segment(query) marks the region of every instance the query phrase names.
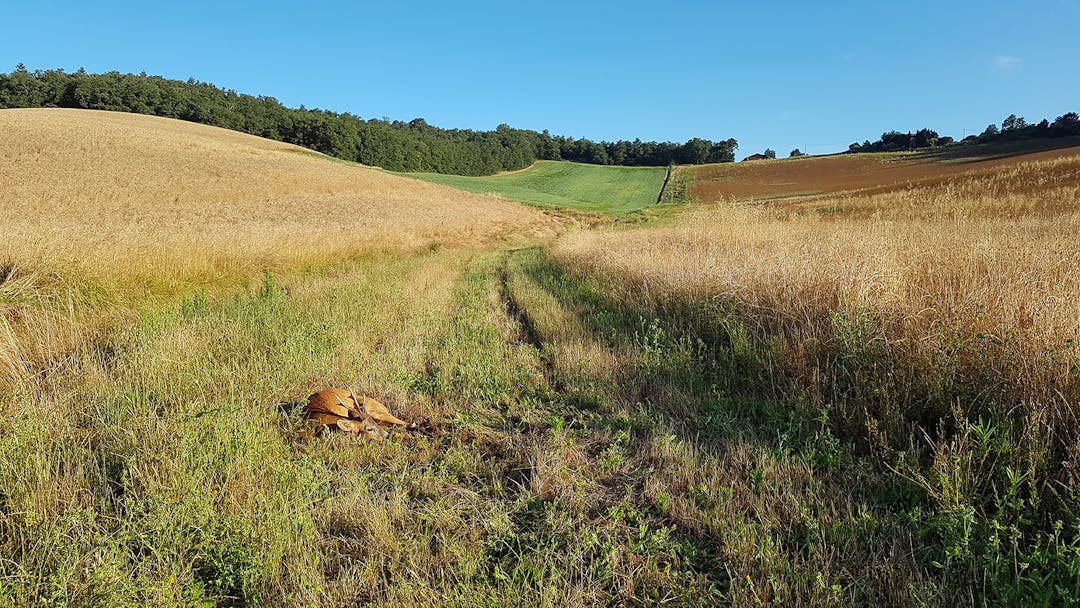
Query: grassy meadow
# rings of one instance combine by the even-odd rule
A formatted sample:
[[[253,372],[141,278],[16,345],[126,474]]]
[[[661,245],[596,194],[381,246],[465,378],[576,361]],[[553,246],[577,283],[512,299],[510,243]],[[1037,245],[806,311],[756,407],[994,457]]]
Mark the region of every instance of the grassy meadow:
[[[1023,162],[916,186],[749,203],[690,204],[641,223],[582,228],[530,207],[297,153],[293,147],[185,123],[106,113],[35,114],[41,110],[0,115],[0,396],[0,605],[27,606],[773,606],[1067,605],[1080,601],[1080,446],[1080,242],[1080,155]],[[307,393],[334,385],[373,395],[417,427],[379,443],[314,432],[299,413]],[[597,186],[588,199],[614,213],[623,203]]]
[[[623,214],[643,209],[655,204],[665,181],[667,169],[663,167],[638,167],[604,166],[552,161],[539,161],[528,169],[485,177],[469,177],[424,173],[407,174],[413,177],[475,193],[494,193],[515,201],[545,207],[609,214]]]

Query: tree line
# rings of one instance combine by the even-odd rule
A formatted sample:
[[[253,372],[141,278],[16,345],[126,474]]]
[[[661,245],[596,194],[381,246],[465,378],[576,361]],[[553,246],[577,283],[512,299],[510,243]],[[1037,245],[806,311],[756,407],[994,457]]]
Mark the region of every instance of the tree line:
[[[67,72],[61,69],[29,71],[20,63],[11,74],[0,74],[0,108],[56,107],[92,109],[139,113],[172,118],[221,127],[302,146],[339,158],[396,171],[416,171],[465,175],[483,175],[524,168],[538,160],[562,160],[605,165],[652,166],[732,162],[738,145],[734,138],[716,142],[696,137],[684,143],[640,141],[597,142],[499,125],[494,131],[437,128],[420,118],[409,121],[362,118],[354,114],[285,106],[272,97],[242,94],[193,79],[183,81],[142,74]]]
[[[1050,138],[1080,135],[1080,116],[1075,112],[1070,112],[1057,117],[1052,121],[1045,119],[1031,125],[1022,117],[1011,114],[1002,121],[1001,126],[990,124],[978,135],[970,135],[957,142],[952,137],[939,135],[935,130],[923,129],[913,132],[886,131],[877,141],[854,142],[849,147],[849,152],[878,152],[901,151],[955,145],[967,145],[1037,138]]]

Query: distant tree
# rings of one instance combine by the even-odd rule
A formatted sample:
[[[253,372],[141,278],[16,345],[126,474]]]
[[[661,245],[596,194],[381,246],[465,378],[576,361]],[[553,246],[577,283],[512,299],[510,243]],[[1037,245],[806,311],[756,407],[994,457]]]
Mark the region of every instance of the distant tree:
[[[1011,114],[1003,120],[1001,127],[1001,132],[1011,131],[1025,128],[1027,124],[1024,118],[1018,117],[1014,114]]]
[[[931,129],[924,128],[914,132],[903,132],[892,130],[883,133],[877,141],[873,142],[867,140],[862,143],[855,142],[849,145],[848,152],[887,152],[909,150],[943,145],[942,139],[937,132]]]
[[[712,163],[733,162],[735,159],[735,152],[738,147],[737,141],[732,138],[722,141],[713,143],[709,151],[707,162]]]
[[[776,151],[770,148],[765,150],[764,155],[767,159],[775,159],[776,157]]]
[[[682,164],[702,164],[706,162],[712,145],[711,141],[706,140],[699,138],[692,138],[683,145],[679,155],[678,161]]]
[[[586,143],[583,147],[584,156],[583,157],[583,162],[594,164],[609,164],[610,159],[607,153],[606,147],[599,143],[593,142],[589,140],[582,140]]]
[[[620,141],[612,143],[606,144],[609,158],[612,164],[617,165],[625,165],[629,156],[630,148],[630,142],[624,141]]]
[[[19,63],[10,74],[0,73],[0,108],[33,107],[61,107],[135,112],[208,124],[299,145],[348,160],[399,171],[427,171],[465,175],[479,175],[526,167],[537,159],[568,160],[587,163],[644,166],[664,166],[674,162],[733,162],[737,142],[733,138],[716,143],[695,137],[685,144],[640,141],[595,142],[518,129],[502,123],[493,131],[438,128],[419,117],[407,122],[385,118],[365,120],[351,114],[315,109],[286,107],[271,97],[245,95],[190,78],[184,81],[140,74],[103,73],[91,74],[82,69],[68,75],[63,70],[31,71]]]
[[[795,148],[790,152],[789,157],[796,157],[805,156],[806,154],[799,149]]]
[[[998,128],[995,124],[989,124],[983,132],[977,137],[980,142],[984,142],[992,139],[998,136],[1000,132]]]
[[[892,130],[882,134],[878,142],[870,145],[870,148],[874,151],[895,151],[908,149],[912,143],[912,134]]]
[[[545,129],[540,135],[537,150],[538,159],[543,160],[562,160],[560,152],[560,148],[559,143],[555,142],[548,130]]]
[[[914,135],[914,147],[919,148],[932,147],[938,145],[939,141],[939,134],[933,130],[924,128],[917,131]]]
[[[1075,112],[1070,112],[1056,118],[1050,126],[1050,128],[1054,135],[1073,135],[1080,134],[1080,116]]]

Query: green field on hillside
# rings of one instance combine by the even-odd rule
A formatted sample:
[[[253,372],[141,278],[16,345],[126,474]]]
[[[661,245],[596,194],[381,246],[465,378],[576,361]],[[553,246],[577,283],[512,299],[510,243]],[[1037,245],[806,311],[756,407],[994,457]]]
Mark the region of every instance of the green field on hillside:
[[[627,167],[605,166],[553,161],[540,161],[525,170],[486,177],[470,177],[424,173],[408,173],[409,176],[477,193],[497,193],[515,201],[542,206],[615,214],[632,212],[656,203],[666,175],[666,167]]]

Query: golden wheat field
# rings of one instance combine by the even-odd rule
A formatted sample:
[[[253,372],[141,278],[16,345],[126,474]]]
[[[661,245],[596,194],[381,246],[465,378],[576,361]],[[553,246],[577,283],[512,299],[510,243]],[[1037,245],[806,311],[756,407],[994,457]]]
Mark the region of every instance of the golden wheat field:
[[[800,361],[813,346],[834,339],[840,324],[856,324],[856,339],[887,351],[896,368],[890,375],[913,377],[954,365],[963,375],[995,377],[995,389],[981,398],[995,402],[1057,404],[1056,410],[1075,424],[1075,405],[1080,398],[1080,216],[1080,153],[1057,159],[1018,163],[991,173],[968,173],[927,186],[898,186],[886,193],[794,198],[765,204],[731,202],[692,208],[673,225],[630,230],[574,232],[558,240],[552,252],[564,265],[594,275],[638,305],[654,306],[680,302],[694,305],[726,303],[745,311],[758,335],[780,335],[790,363]],[[926,397],[891,395],[901,401]]]
[[[835,606],[1022,605],[1078,597],[1080,467],[1080,153],[846,193],[657,207],[635,218],[578,229],[535,209],[328,159],[299,148],[200,125],[136,115],[57,110],[0,110],[0,538],[0,605],[564,606],[749,605]],[[312,428],[301,412],[306,394],[332,385],[372,396],[416,426],[383,442],[362,442]]]
[[[80,331],[108,316],[110,308],[124,310],[155,296],[173,297],[196,289],[245,282],[265,269],[337,262],[378,249],[402,250],[437,244],[453,247],[474,246],[553,235],[560,220],[524,205],[392,175],[372,168],[335,161],[302,148],[213,127],[144,115],[68,109],[7,109],[0,112],[0,379],[27,375],[35,364],[57,357],[81,339]]]
[[[551,233],[557,222],[528,207],[403,178],[361,166],[337,162],[302,148],[204,125],[142,115],[66,109],[8,109],[0,114],[0,259],[47,273],[78,263],[81,272],[122,276],[126,282],[142,277],[182,277],[250,269],[291,260],[334,256],[381,247],[413,247],[438,241],[446,245],[471,245]]]

